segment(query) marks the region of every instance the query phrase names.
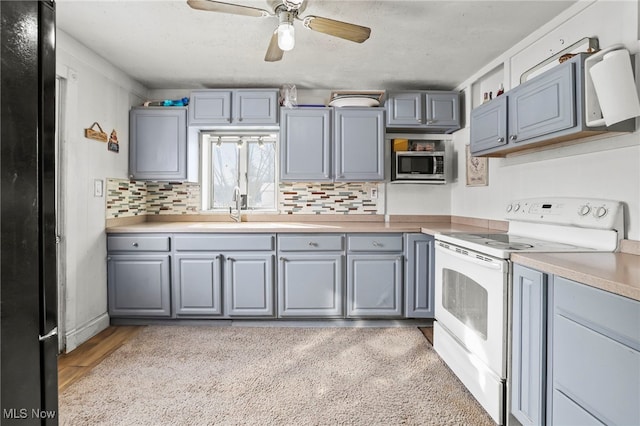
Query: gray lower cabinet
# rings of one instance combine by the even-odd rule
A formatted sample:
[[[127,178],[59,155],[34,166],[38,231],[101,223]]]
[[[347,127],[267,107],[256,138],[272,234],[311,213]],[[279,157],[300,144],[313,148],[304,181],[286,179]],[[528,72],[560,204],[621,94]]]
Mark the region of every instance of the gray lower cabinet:
[[[595,424],[640,425],[640,302],[587,286],[555,275],[553,285],[552,324],[550,337],[552,381],[550,390],[552,407],[550,414],[551,424]]]
[[[545,423],[546,352],[547,326],[546,315],[547,289],[547,275],[541,272],[517,265],[513,267],[512,346],[511,397],[511,412],[522,425],[541,425]]]
[[[343,281],[344,249],[344,242],[345,236],[341,234],[331,235],[305,234],[279,235],[278,240],[278,313],[280,317],[343,317],[344,287]]]
[[[347,317],[398,317],[403,315],[403,236],[395,234],[371,234],[369,235],[348,235],[347,274]]]
[[[108,311],[111,317],[167,317],[171,315],[170,278],[170,240],[168,236],[126,235],[128,236],[108,236],[107,241],[107,248],[108,252],[107,265]]]
[[[435,280],[434,237],[429,235],[418,233],[405,234],[405,246],[404,250],[405,260],[405,273],[404,280],[405,302],[405,317],[410,318],[434,318],[434,284]]]
[[[640,424],[640,344],[640,302],[620,296],[554,275],[550,275],[519,265],[514,265],[514,278],[511,395],[511,412],[522,424],[551,425],[594,425],[609,424],[632,425]]]
[[[174,236],[174,259],[173,290],[175,313],[177,317],[219,318],[234,317],[271,317],[275,316],[274,301],[274,269],[275,235],[269,234],[181,234]]]
[[[158,180],[162,181],[173,180],[187,180],[187,141],[186,108],[176,107],[147,107],[145,108],[133,108],[130,112],[129,161],[129,175],[131,179],[146,180]]]
[[[233,317],[250,317],[259,316],[270,317],[274,316],[274,273],[273,268],[275,256],[271,253],[230,253],[225,256],[224,285],[224,294],[226,315]]]
[[[185,315],[214,316],[222,315],[222,260],[220,255],[200,254],[176,254],[174,258],[174,275],[173,280],[175,315],[180,316]]]

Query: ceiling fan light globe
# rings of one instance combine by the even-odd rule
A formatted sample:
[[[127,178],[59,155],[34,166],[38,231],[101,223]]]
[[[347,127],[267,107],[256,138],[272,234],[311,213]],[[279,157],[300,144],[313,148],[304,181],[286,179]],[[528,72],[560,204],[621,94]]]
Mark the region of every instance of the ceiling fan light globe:
[[[295,31],[294,27],[292,23],[281,23],[278,27],[278,32],[277,30],[278,38],[278,46],[281,50],[285,51],[289,51],[293,49],[295,45]]]

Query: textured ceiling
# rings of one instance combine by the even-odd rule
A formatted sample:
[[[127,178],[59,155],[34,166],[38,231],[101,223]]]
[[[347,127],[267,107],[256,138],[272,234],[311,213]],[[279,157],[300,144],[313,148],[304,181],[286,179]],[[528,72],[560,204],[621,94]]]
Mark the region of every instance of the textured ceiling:
[[[185,1],[129,0],[106,1],[94,0],[57,0],[57,23],[58,27],[102,56],[136,80],[151,89],[222,87],[278,87],[287,82],[306,89],[379,89],[420,88],[451,89],[572,4],[574,1],[480,1],[306,0],[306,9],[301,15],[315,15],[368,26],[372,29],[370,40],[358,44],[305,29],[300,21],[296,21],[296,45],[280,62],[268,63],[263,60],[272,33],[277,25],[277,18],[258,18],[192,10]],[[225,0],[237,4],[270,9],[267,0]]]

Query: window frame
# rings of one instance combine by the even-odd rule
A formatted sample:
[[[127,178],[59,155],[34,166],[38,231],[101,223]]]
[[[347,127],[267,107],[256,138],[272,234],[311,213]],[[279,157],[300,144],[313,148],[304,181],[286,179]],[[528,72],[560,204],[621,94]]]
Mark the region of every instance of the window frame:
[[[237,183],[241,190],[241,194],[247,201],[249,188],[248,181],[249,145],[262,143],[267,144],[273,144],[273,172],[274,200],[272,206],[265,208],[249,208],[246,204],[240,211],[255,213],[274,213],[278,211],[279,186],[278,166],[279,154],[278,133],[264,131],[220,132],[200,132],[200,162],[201,208],[202,212],[219,213],[229,213],[229,207],[214,207],[213,158],[213,151],[218,143],[231,144],[243,143],[239,150]]]

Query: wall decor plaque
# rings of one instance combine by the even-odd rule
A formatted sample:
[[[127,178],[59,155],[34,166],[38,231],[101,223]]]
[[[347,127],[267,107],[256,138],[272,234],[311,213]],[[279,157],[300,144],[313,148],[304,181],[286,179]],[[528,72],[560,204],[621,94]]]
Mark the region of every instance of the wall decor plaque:
[[[488,186],[488,159],[485,157],[475,157],[470,154],[470,145],[466,145],[465,152],[466,150],[466,186]]]

